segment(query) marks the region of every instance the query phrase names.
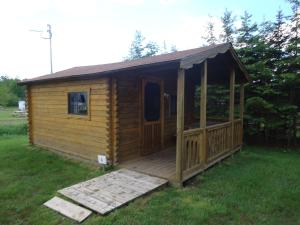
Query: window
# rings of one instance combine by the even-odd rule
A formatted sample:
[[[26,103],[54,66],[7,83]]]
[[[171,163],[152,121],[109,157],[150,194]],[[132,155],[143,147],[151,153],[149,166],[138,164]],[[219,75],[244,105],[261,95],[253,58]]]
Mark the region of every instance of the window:
[[[68,94],[68,113],[70,114],[83,115],[87,115],[88,113],[88,96],[87,92],[71,92],[69,93]]]
[[[156,83],[150,83],[150,82],[146,84],[144,91],[144,116],[146,121],[158,121],[160,118],[160,112],[161,96],[160,85]]]

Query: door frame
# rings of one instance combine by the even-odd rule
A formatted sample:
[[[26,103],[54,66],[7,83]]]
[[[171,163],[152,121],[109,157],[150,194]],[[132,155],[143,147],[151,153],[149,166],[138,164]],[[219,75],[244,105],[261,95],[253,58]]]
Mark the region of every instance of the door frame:
[[[164,149],[164,125],[165,121],[164,114],[164,80],[156,77],[148,76],[143,76],[141,77],[140,78],[140,97],[141,95],[140,102],[140,120],[141,142],[140,155],[142,156],[144,152],[144,126],[146,122],[144,116],[145,111],[144,110],[144,104],[145,94],[144,96],[145,85],[149,82],[156,83],[160,85],[160,116],[161,132],[160,130],[161,135],[160,146],[160,150]]]

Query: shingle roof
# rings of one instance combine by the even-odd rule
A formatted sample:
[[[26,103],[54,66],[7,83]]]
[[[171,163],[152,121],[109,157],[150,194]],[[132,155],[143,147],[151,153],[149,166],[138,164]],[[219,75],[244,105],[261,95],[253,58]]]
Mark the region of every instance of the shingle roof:
[[[105,64],[85,66],[75,67],[68,69],[56,72],[52,74],[45,75],[30,79],[26,79],[20,82],[21,84],[25,84],[46,81],[60,79],[65,79],[79,77],[84,75],[85,77],[91,75],[107,73],[111,73],[119,71],[123,71],[131,69],[136,69],[142,66],[149,66],[154,65],[159,63],[170,62],[178,62],[181,68],[190,68],[192,64],[200,63],[206,59],[215,57],[217,54],[224,53],[231,49],[233,49],[231,43],[224,43],[226,44],[213,45],[205,47],[198,48],[181,51],[154,56],[144,58],[136,60]]]

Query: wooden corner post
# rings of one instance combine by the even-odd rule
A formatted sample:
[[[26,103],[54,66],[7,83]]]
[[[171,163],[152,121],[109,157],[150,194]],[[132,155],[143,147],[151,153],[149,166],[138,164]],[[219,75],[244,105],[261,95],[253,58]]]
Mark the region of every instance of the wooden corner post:
[[[34,143],[33,138],[33,131],[32,114],[32,95],[31,88],[32,87],[28,86],[26,88],[26,104],[27,112],[28,128],[28,132],[29,144],[33,145],[32,144]]]
[[[235,93],[235,69],[233,66],[230,72],[230,91],[229,108],[229,121],[231,124],[231,148],[233,148],[234,142],[234,105],[235,99],[234,101]]]
[[[246,84],[242,83],[240,85],[240,118],[243,124],[244,110],[244,89],[245,85]]]
[[[185,70],[183,69],[179,69],[178,73],[177,86],[177,121],[176,150],[176,181],[181,187],[182,183],[182,153],[183,141],[184,121],[184,99],[185,79]]]
[[[206,139],[206,114],[207,108],[206,110],[207,102],[207,61],[206,59],[203,63],[202,69],[201,72],[201,84],[200,103],[200,128],[202,128],[203,129],[200,153],[200,157],[201,163],[205,164],[206,162],[206,154],[207,150],[206,148],[207,144]]]
[[[110,81],[110,127],[110,135],[111,139],[109,156],[110,162],[113,165],[117,165],[118,160],[117,157],[118,142],[117,131],[118,127],[117,125],[118,121],[117,112],[117,83],[116,78],[111,78]]]

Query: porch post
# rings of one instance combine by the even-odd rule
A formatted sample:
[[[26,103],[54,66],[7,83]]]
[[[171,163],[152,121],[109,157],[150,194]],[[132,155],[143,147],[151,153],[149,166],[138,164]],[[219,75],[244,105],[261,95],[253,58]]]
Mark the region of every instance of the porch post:
[[[230,72],[230,92],[229,109],[229,121],[231,124],[231,148],[233,148],[234,138],[234,108],[235,86],[235,70],[233,66]]]
[[[207,145],[206,134],[206,117],[207,93],[207,61],[206,59],[203,63],[203,65],[201,73],[201,87],[200,106],[200,128],[202,128],[203,129],[200,153],[200,160],[204,165],[206,162],[206,154],[207,148],[206,150]]]
[[[184,120],[184,98],[185,78],[185,70],[183,69],[179,69],[178,73],[177,88],[177,125],[176,146],[176,180],[181,187],[182,184],[182,154],[183,140]]]
[[[242,83],[240,85],[240,111],[241,127],[241,144],[243,144],[243,134],[244,132],[243,133],[244,125],[243,127],[244,121],[243,122],[244,114],[244,87],[245,85],[246,84]]]
[[[242,83],[240,85],[240,118],[243,124],[244,109],[244,87],[245,85],[246,84]]]

